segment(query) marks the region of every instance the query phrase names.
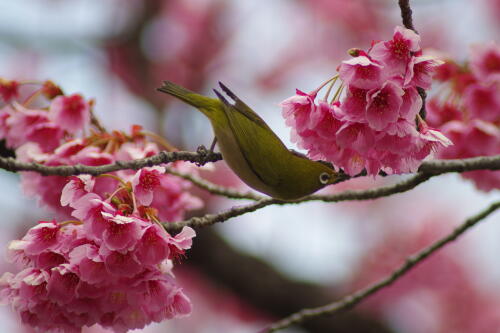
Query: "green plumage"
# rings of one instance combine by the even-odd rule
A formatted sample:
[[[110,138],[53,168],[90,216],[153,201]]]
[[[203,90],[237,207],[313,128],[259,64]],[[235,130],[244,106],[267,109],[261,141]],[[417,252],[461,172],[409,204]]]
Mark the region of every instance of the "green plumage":
[[[199,110],[208,117],[211,122],[219,147],[224,159],[232,170],[249,186],[274,198],[285,200],[292,200],[301,198],[337,181],[338,175],[333,169],[320,162],[310,160],[288,150],[284,144],[261,118],[226,87],[220,84],[225,93],[233,100],[233,104],[229,103],[218,91],[214,90],[218,98],[212,98],[197,94],[166,80],[163,86],[158,90],[176,97]]]

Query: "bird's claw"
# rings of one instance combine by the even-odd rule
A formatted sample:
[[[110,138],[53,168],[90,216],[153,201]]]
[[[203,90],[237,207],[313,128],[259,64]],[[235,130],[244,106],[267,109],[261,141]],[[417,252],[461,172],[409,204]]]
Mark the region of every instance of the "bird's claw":
[[[200,145],[197,149],[197,154],[199,155],[199,159],[196,163],[197,166],[202,166],[206,164],[211,153],[204,145]]]

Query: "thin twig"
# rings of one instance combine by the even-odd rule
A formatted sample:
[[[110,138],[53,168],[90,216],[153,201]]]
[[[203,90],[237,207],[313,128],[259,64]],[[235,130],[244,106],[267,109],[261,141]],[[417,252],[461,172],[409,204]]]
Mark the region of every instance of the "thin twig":
[[[405,27],[412,30],[416,33],[418,34],[418,33],[414,27],[413,22],[412,15],[412,11],[409,2],[409,0],[398,0],[398,2],[401,12],[402,22]]]
[[[384,288],[392,284],[418,264],[444,246],[449,243],[455,240],[467,230],[482,220],[495,211],[500,208],[500,201],[492,204],[484,210],[468,219],[451,233],[414,255],[407,258],[405,263],[388,276],[380,281],[354,293],[346,296],[339,300],[323,306],[314,308],[303,309],[279,321],[274,323],[260,332],[267,333],[278,331],[292,325],[301,323],[309,319],[321,316],[331,316],[345,310],[350,309],[371,295]]]
[[[176,232],[180,231],[183,227],[188,226],[193,228],[197,228],[209,226],[219,222],[224,222],[234,217],[249,213],[270,205],[280,203],[284,203],[276,199],[268,198],[270,199],[262,199],[251,204],[242,206],[235,206],[227,210],[220,213],[214,214],[207,214],[201,217],[194,217],[189,219],[185,221],[177,222],[167,222],[161,223],[168,232]]]
[[[95,126],[100,133],[105,133],[107,132],[106,128],[102,125],[100,121],[96,116],[92,107],[90,110],[90,118],[91,124]]]

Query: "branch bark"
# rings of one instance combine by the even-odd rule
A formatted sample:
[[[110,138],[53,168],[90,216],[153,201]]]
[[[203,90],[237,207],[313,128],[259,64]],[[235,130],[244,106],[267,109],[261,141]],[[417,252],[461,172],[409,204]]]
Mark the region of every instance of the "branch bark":
[[[222,159],[222,154],[210,152],[204,147],[200,146],[197,152],[181,151],[175,151],[171,152],[163,151],[153,156],[146,158],[127,161],[118,161],[114,163],[98,166],[90,166],[78,164],[74,165],[48,166],[37,163],[24,163],[10,157],[0,157],[0,168],[13,172],[22,171],[34,171],[46,176],[50,175],[69,176],[83,174],[89,174],[94,176],[115,171],[128,169],[137,170],[143,168],[182,160],[202,165],[208,162],[215,162]]]

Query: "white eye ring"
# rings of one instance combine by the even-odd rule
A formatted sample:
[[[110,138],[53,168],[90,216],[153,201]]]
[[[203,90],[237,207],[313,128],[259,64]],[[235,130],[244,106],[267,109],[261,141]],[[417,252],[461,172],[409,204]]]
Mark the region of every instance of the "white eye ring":
[[[322,172],[324,173],[321,173],[319,177],[320,183],[324,185],[328,184],[329,181],[331,177],[331,175],[326,172]]]

